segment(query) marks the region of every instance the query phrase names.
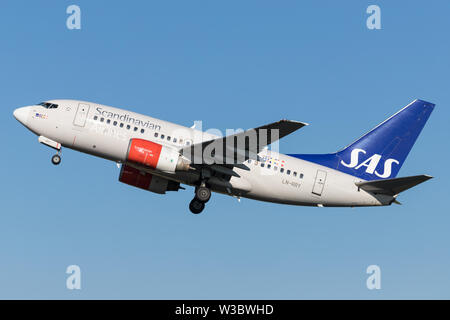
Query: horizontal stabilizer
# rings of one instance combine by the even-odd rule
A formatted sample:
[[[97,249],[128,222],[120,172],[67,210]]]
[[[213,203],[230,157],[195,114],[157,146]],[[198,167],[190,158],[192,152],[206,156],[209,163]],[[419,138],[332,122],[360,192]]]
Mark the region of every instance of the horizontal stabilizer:
[[[358,187],[366,191],[379,194],[384,194],[393,196],[398,194],[417,185],[426,181],[432,178],[431,176],[427,175],[416,175],[418,176],[413,176],[397,178],[390,179],[376,180],[360,182],[355,183]]]

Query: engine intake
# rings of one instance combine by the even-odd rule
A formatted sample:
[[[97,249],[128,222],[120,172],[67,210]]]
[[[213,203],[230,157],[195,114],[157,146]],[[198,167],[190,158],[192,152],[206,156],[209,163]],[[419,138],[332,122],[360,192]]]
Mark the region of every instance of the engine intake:
[[[126,159],[128,161],[144,165],[151,168],[167,172],[186,171],[190,169],[190,161],[179,154],[177,150],[154,142],[142,139],[131,139],[130,141]]]

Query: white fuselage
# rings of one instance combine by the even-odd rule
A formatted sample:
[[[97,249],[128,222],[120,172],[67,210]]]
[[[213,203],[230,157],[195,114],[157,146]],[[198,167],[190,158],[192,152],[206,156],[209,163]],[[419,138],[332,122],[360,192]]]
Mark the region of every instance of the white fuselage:
[[[37,135],[46,137],[59,143],[65,147],[121,163],[125,163],[130,139],[139,138],[155,142],[178,150],[188,145],[217,138],[217,136],[179,125],[121,109],[88,102],[73,100],[53,100],[48,101],[59,105],[57,109],[48,109],[38,105],[26,107],[29,112],[23,116],[23,124]],[[250,160],[245,162],[243,167],[231,169],[237,174],[228,181],[221,181],[220,177],[212,177],[209,182],[213,191],[240,197],[285,204],[317,206],[371,206],[388,205],[395,199],[390,196],[373,194],[360,189],[354,184],[364,180],[330,168],[272,151],[263,150],[259,155],[263,161]],[[140,168],[154,174],[185,184],[192,185],[198,180],[198,172],[179,172],[171,173],[145,168]]]

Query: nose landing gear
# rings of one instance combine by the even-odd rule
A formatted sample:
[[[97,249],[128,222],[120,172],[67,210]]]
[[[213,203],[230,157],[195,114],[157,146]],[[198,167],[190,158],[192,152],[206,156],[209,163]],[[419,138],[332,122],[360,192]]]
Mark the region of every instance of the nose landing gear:
[[[43,136],[39,136],[38,141],[43,144],[48,146],[56,150],[57,150],[57,154],[53,155],[51,159],[52,163],[55,165],[59,165],[61,161],[61,144],[55,141]]]
[[[54,165],[59,165],[61,161],[61,158],[59,154],[56,154],[52,156],[51,160]]]

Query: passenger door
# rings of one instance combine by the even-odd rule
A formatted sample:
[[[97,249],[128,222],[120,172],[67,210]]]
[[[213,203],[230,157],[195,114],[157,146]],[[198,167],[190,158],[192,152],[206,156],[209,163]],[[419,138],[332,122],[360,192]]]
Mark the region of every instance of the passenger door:
[[[87,117],[89,110],[90,107],[89,104],[81,103],[78,106],[73,123],[75,126],[84,127],[86,122]]]
[[[326,171],[321,170],[317,170],[317,172],[314,185],[313,188],[312,193],[316,195],[321,196],[325,183],[327,174]]]

